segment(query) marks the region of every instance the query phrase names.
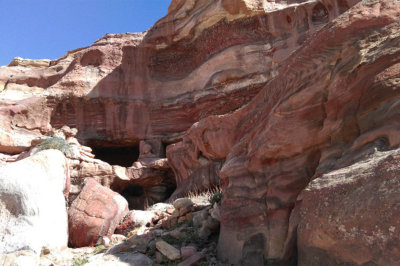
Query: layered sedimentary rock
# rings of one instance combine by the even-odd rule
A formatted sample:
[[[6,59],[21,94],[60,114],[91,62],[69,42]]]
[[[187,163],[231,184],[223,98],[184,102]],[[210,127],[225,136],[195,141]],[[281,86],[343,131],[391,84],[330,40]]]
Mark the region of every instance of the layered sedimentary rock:
[[[386,142],[385,150],[399,145],[398,137],[397,108],[400,68],[399,4],[395,1],[365,1],[330,23],[304,43],[304,47],[295,52],[282,65],[277,74],[249,104],[232,114],[208,117],[191,127],[182,142],[168,147],[167,155],[179,179],[200,183],[204,181],[198,176],[193,179],[193,174],[200,168],[199,159],[204,157],[210,162],[223,162],[219,175],[222,181],[224,195],[221,212],[221,228],[219,245],[220,257],[234,263],[252,263],[265,260],[269,263],[287,259],[296,237],[296,230],[289,232],[289,217],[299,194],[311,180],[340,166],[335,164],[341,157],[344,162],[341,167],[354,163],[361,156],[358,151],[369,143],[381,138]],[[304,260],[305,266],[311,260]],[[301,254],[305,255],[311,248]]]
[[[291,219],[293,224],[299,221],[297,229],[298,241],[299,265],[336,265],[342,263],[357,265],[398,265],[400,261],[399,247],[400,231],[399,217],[400,211],[400,183],[398,166],[400,157],[399,149],[386,151],[385,143],[379,140],[364,149],[364,158],[346,167],[340,167],[313,180],[300,195],[296,211]]]
[[[255,265],[293,262],[298,248],[300,264],[371,263],[396,264],[397,255],[386,251],[388,245],[399,240],[396,223],[392,223],[389,217],[396,198],[387,198],[388,184],[395,184],[388,195],[397,194],[396,168],[389,165],[396,162],[397,153],[389,150],[399,147],[398,100],[400,72],[399,1],[349,0],[296,1],[229,0],[209,1],[173,0],[167,14],[148,31],[140,34],[108,34],[89,47],[78,49],[57,60],[35,62],[17,59],[8,67],[0,67],[0,153],[18,153],[30,147],[32,140],[66,124],[78,128],[80,142],[95,147],[117,148],[128,146],[139,151],[138,161],[125,168],[107,164],[78,161],[72,173],[81,178],[91,176],[114,189],[132,196],[139,181],[144,191],[160,196],[160,191],[171,185],[171,166],[177,186],[173,198],[194,190],[202,190],[222,185],[223,199],[220,212],[221,226],[218,254],[222,260],[235,264]],[[383,212],[370,212],[356,220],[346,217],[356,208],[353,204],[345,205],[339,210],[333,205],[355,199],[366,213],[372,207],[380,208]],[[351,254],[341,246],[343,240],[340,236],[351,237],[351,242],[360,249]],[[364,168],[365,177],[352,171],[369,159],[379,163]],[[375,221],[382,234],[371,236],[373,229],[365,225]],[[323,216],[332,213],[335,220],[315,216],[314,209]],[[131,199],[131,205],[142,204],[143,198]],[[369,192],[376,203],[363,202]],[[323,228],[316,224],[327,221]],[[374,191],[378,185],[383,191]]]
[[[46,96],[47,109],[37,117],[41,117],[37,130],[51,123],[52,127],[60,127],[66,124],[79,129],[79,139],[98,146],[106,144],[119,145],[138,144],[140,140],[157,138],[167,142],[179,139],[185,130],[200,119],[211,115],[228,113],[248,102],[276,72],[277,67],[295,50],[301,46],[307,34],[322,26],[352,5],[355,1],[326,0],[316,6],[316,1],[294,1],[290,5],[277,2],[237,0],[222,1],[172,1],[168,15],[160,20],[148,32],[136,34],[108,34],[89,47],[78,49],[57,60],[45,61],[14,60],[9,66],[0,68],[0,95],[2,101],[35,95]],[[29,143],[15,143],[5,137],[21,129],[17,126],[3,126],[0,152],[20,152]]]

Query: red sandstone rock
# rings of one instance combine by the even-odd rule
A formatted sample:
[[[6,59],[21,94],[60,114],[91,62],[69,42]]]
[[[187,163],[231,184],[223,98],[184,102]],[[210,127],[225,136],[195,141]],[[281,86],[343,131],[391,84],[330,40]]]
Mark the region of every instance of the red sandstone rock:
[[[121,220],[125,216],[128,211],[128,205],[126,201],[123,197],[107,188],[102,186],[92,179],[86,179],[86,183],[78,197],[74,201],[68,211],[69,235],[69,245],[75,247],[91,246],[95,245],[98,240],[101,236],[111,236]]]
[[[205,258],[205,255],[199,252],[197,252],[188,258],[178,264],[178,266],[191,266],[195,265],[200,261]]]
[[[94,145],[138,145],[139,141],[159,139],[167,143],[183,140],[167,147],[168,163],[174,171],[178,187],[174,198],[193,189],[204,190],[221,182],[224,195],[221,210],[220,256],[234,263],[253,265],[286,261],[295,239],[295,222],[289,227],[289,216],[298,217],[292,210],[298,210],[296,198],[312,179],[356,162],[362,148],[377,140],[383,139],[383,149],[392,149],[400,144],[397,106],[399,70],[399,7],[397,1],[365,1],[341,16],[336,18],[359,0],[289,1],[236,0],[232,1],[195,1],[173,0],[168,15],[147,32],[142,34],[106,35],[90,47],[75,50],[46,66],[23,63],[0,69],[1,125],[0,152],[17,153],[29,147],[32,138],[44,134],[49,123],[56,128],[66,124],[79,128],[79,140]],[[122,189],[140,178],[147,185],[166,181],[165,177],[138,167],[125,171],[126,178],[114,183],[115,170],[110,166],[87,165],[82,172],[90,176],[98,170],[98,177],[108,185],[114,184]],[[301,253],[306,263],[312,252],[307,246],[310,242],[306,233],[302,239],[305,246]],[[15,98],[26,97],[25,105]],[[13,113],[18,114],[16,120],[11,119]],[[304,219],[310,218],[305,211]],[[36,95],[40,100],[31,100]]]
[[[0,99],[6,100],[37,96],[46,101],[46,107],[39,110],[32,110],[29,115],[36,118],[46,113],[46,122],[57,128],[67,124],[79,130],[79,139],[85,144],[98,145],[131,145],[143,140],[161,139],[167,142],[178,140],[192,124],[208,116],[228,113],[239,108],[251,100],[269,80],[277,74],[278,67],[290,54],[301,46],[307,34],[316,30],[351,6],[355,1],[325,0],[320,13],[313,9],[317,1],[309,1],[290,4],[251,0],[229,1],[173,1],[166,17],[162,18],[147,33],[129,34],[107,34],[89,47],[77,49],[56,60],[44,61],[14,60],[10,66],[0,68]],[[29,144],[20,145],[8,139],[0,143],[0,152],[19,152]],[[314,15],[322,13],[321,17]]]
[[[223,162],[222,167],[214,171],[222,179],[223,195],[221,210],[221,227],[219,243],[219,256],[231,263],[242,263],[254,265],[266,259],[270,262],[286,261],[293,234],[288,234],[289,218],[299,193],[305,188],[313,176],[329,171],[340,157],[350,163],[359,157],[358,150],[372,141],[382,138],[389,148],[399,146],[396,100],[398,96],[398,84],[400,55],[398,18],[400,11],[396,1],[361,3],[315,34],[278,69],[278,73],[249,104],[231,114],[206,118],[195,124],[181,142],[167,148],[167,155],[170,164],[177,176],[178,192],[189,191],[189,185],[201,184],[204,180],[197,172],[203,159],[209,163]],[[317,24],[324,22],[324,5],[314,5],[311,22]]]
[[[349,166],[326,173],[312,181],[299,196],[298,213],[299,217],[291,219],[293,227],[297,229],[297,238],[299,257],[299,265],[309,265],[313,264],[324,265],[350,264],[357,265],[398,265],[400,261],[400,230],[400,181],[399,177],[400,150],[384,151],[376,151],[382,148],[379,142],[372,145],[365,153],[365,158]],[[298,225],[294,220],[299,221]]]

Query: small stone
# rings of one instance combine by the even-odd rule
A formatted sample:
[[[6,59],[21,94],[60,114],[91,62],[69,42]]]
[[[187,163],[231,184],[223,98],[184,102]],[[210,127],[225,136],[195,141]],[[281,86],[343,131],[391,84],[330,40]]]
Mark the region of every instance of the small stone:
[[[174,211],[176,209],[172,208],[168,208],[166,211],[167,214],[171,215]]]
[[[191,256],[196,253],[197,250],[196,247],[192,246],[186,246],[181,248],[181,255],[183,259],[185,259]]]
[[[113,234],[112,236],[111,234],[110,240],[110,244],[113,245],[120,243],[126,240],[126,237],[123,235],[117,234]]]
[[[165,256],[170,260],[176,260],[180,258],[181,257],[180,252],[180,251],[171,245],[166,242],[162,240],[159,240],[161,241],[156,242],[156,248]]]
[[[183,216],[192,211],[192,206],[186,206],[188,207],[184,207],[180,209],[179,210],[179,216]]]
[[[127,250],[133,246],[130,244],[128,244],[125,242],[122,243],[118,244],[110,248],[106,253],[107,254],[114,254],[126,251]]]
[[[146,245],[152,240],[152,236],[151,234],[148,234],[144,235],[134,235],[126,240],[128,241],[128,242],[134,245]]]
[[[180,198],[176,200],[175,200],[173,204],[174,208],[179,210],[180,209],[193,206],[193,203],[191,199],[187,198]]]
[[[175,209],[173,213],[171,214],[171,218],[178,218],[180,215],[180,213],[178,209]]]
[[[51,253],[50,249],[46,247],[43,247],[41,251],[41,255],[47,255]]]
[[[199,252],[197,252],[182,262],[177,265],[180,266],[190,266],[194,265],[200,261],[205,258],[205,255]]]
[[[159,264],[163,262],[163,256],[160,252],[156,251],[155,254],[156,258],[156,262],[159,263]]]
[[[110,242],[111,242],[109,238],[106,236],[102,236],[104,237],[101,237],[99,242],[100,244],[105,246],[106,247],[110,247]]]
[[[220,221],[221,220],[220,215],[220,210],[218,206],[217,205],[212,209],[211,209],[210,213],[211,217],[217,220],[218,221]]]
[[[185,234],[187,231],[187,227],[188,226],[184,225],[168,233],[172,236],[177,239],[181,239]]]
[[[139,245],[138,244],[135,248],[135,250],[143,254],[145,254],[147,251],[147,245],[143,244]]]
[[[171,229],[171,220],[168,218],[166,218],[162,220],[161,223],[161,227],[168,230],[170,227]]]
[[[203,210],[204,211],[200,211],[195,214],[194,213],[193,220],[193,224],[195,227],[200,228],[202,225],[204,220],[205,221],[207,219],[208,215],[207,211]]]

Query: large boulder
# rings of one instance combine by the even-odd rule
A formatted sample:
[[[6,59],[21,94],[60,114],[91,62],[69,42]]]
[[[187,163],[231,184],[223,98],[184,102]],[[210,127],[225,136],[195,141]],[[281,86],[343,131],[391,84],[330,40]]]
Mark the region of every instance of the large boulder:
[[[14,163],[10,163],[0,168],[0,253],[8,253],[23,249],[29,249],[39,254],[42,248],[57,249],[67,246],[68,234],[67,214],[66,205],[64,194],[69,179],[68,174],[67,162],[63,154],[57,150],[47,150],[39,152],[35,155]]]
[[[400,149],[390,151],[376,151],[360,161],[343,168],[338,169],[322,175],[311,182],[300,195],[297,214],[301,217],[292,217],[291,222],[299,221],[297,229],[297,240],[300,265],[399,265],[400,259]]]
[[[116,228],[122,219],[128,212],[128,202],[119,194],[101,185],[92,178],[86,178],[84,186],[80,194],[73,202],[68,212],[69,236],[69,245],[75,247],[92,246],[96,244],[100,237],[105,236],[110,237],[114,232]]]

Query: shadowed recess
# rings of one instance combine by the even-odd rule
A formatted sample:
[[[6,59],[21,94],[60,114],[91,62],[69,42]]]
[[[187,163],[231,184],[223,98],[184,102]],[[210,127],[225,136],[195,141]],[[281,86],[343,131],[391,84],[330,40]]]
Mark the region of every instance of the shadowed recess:
[[[127,146],[125,147],[92,147],[95,158],[99,159],[108,163],[112,165],[117,165],[125,167],[130,167],[139,157],[139,146]]]

